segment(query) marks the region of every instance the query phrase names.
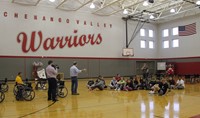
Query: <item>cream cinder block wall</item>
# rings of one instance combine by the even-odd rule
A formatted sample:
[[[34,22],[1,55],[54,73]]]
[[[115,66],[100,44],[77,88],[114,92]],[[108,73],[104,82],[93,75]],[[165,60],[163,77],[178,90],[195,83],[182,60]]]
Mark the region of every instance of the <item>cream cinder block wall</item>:
[[[199,57],[200,55],[200,39],[199,34],[200,28],[200,18],[199,14],[198,14],[194,16],[190,16],[183,19],[183,18],[168,22],[164,23],[158,25],[158,50],[158,57],[161,58],[174,58],[195,57]],[[179,26],[187,25],[196,22],[196,27],[197,33],[193,35],[187,36],[172,36],[172,28]],[[179,47],[177,48],[173,48],[172,45],[172,40],[175,39],[179,39]],[[162,37],[162,33],[163,29],[169,29],[169,37],[164,38]],[[169,40],[170,42],[170,48],[163,49],[163,41],[165,40]]]
[[[126,38],[125,21],[123,21],[121,17],[113,16],[106,17],[94,15],[89,13],[73,12],[68,12],[56,9],[52,7],[42,6],[25,6],[12,3],[9,1],[0,1],[0,20],[1,18],[0,27],[1,25],[0,32],[1,37],[0,50],[0,56],[21,56],[62,57],[77,57],[118,58],[122,58],[122,50],[125,46]],[[134,49],[134,57],[130,58],[153,58],[157,57],[156,50],[156,44],[154,49],[140,49],[140,38],[138,34],[129,47]],[[131,36],[133,31],[136,26],[137,22],[129,23],[129,39]],[[93,45],[90,39],[90,41],[82,46],[80,46],[80,43],[86,40],[89,40],[89,35],[94,35],[94,41],[97,40]],[[68,45],[73,42],[76,36],[78,41],[82,36],[82,39],[77,46],[68,47]],[[143,28],[152,29],[157,32],[156,25],[152,24],[145,24]],[[29,50],[31,41],[35,41],[31,43],[34,44],[35,51]],[[59,40],[63,38],[63,42],[56,44],[59,37]],[[27,43],[25,46],[25,37],[27,37]],[[69,41],[65,43],[65,37],[68,37],[67,41]],[[55,48],[49,48],[53,44]],[[37,20],[34,20],[35,16],[37,16]],[[51,17],[53,17],[53,21],[50,21]],[[71,42],[68,40],[72,36]],[[39,33],[43,35],[40,38]],[[155,36],[155,44],[157,39]],[[48,48],[45,51],[44,47]],[[23,51],[24,48],[27,52]],[[32,36],[33,39],[31,39],[31,34]],[[15,17],[17,13],[17,18]],[[33,36],[34,32],[36,34]],[[63,47],[59,45],[64,45]],[[61,19],[61,22],[58,21]],[[106,24],[106,27],[103,25]]]

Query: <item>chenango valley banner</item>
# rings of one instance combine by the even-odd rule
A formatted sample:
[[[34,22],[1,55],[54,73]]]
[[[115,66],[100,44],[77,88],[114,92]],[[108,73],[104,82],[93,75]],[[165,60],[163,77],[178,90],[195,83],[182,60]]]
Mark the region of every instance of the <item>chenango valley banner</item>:
[[[0,27],[1,42],[0,45],[0,56],[40,56],[67,57],[121,57],[121,51],[124,46],[125,36],[125,30],[124,21],[119,17],[105,17],[94,15],[88,13],[72,12],[68,12],[49,7],[29,6],[24,6],[16,4],[9,2],[0,2],[0,20],[1,18]]]

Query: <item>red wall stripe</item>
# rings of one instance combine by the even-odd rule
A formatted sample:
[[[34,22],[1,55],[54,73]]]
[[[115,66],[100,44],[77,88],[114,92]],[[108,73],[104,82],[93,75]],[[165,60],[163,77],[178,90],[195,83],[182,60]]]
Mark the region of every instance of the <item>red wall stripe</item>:
[[[176,74],[184,75],[187,74],[200,74],[200,62],[177,62],[179,63],[175,63],[175,68]]]

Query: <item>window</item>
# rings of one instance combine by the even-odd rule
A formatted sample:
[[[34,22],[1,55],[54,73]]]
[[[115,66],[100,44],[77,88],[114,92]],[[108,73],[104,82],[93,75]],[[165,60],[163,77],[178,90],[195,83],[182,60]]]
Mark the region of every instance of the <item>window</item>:
[[[154,48],[154,42],[153,41],[149,41],[149,48],[152,49]]]
[[[172,34],[175,35],[173,36],[178,35],[178,27],[176,27],[172,29]]]
[[[169,35],[169,29],[164,29],[163,32],[163,37],[168,37]]]
[[[172,42],[172,47],[179,47],[179,40],[178,39],[174,39]]]
[[[153,37],[153,30],[149,30],[149,37]]]
[[[145,29],[140,29],[140,36],[145,36]]]
[[[146,48],[146,44],[145,46],[146,41],[142,40],[140,42],[140,47],[142,48]]]
[[[164,49],[165,48],[169,48],[169,41],[164,41],[163,44]]]

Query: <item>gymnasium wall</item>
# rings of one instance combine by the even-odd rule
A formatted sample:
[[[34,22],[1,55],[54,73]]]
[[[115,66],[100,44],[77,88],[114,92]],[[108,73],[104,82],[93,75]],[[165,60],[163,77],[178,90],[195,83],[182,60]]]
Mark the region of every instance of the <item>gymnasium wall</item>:
[[[184,20],[183,18],[168,22],[159,24],[158,27],[158,50],[158,58],[178,58],[199,57],[200,55],[200,45],[199,47],[200,41],[199,35],[200,29],[200,17],[199,15],[195,15],[195,16],[184,17]],[[196,23],[196,31],[197,33],[193,35],[187,36],[172,36],[172,28],[179,26],[182,26],[192,24],[192,23]],[[179,39],[179,47],[177,48],[172,48],[172,40],[174,39]],[[162,33],[163,29],[170,29],[169,32],[169,37],[164,38],[162,37]],[[170,42],[170,48],[164,49],[163,46],[163,41],[165,40],[169,40]]]
[[[156,73],[156,62],[164,60],[171,62],[179,61],[192,62],[194,58],[188,60],[180,59],[187,57],[199,57],[199,51],[195,51],[200,49],[199,45],[198,34],[186,37],[180,37],[180,48],[176,48],[162,49],[162,29],[171,28],[175,26],[187,24],[195,22],[197,23],[197,34],[199,30],[199,16],[187,18],[183,20],[178,20],[157,25],[156,24],[146,23],[142,28],[147,29],[153,29],[155,38],[151,39],[147,37],[140,37],[138,32],[128,47],[134,49],[134,57],[122,57],[122,49],[125,48],[126,42],[126,37],[125,22],[119,16],[99,16],[88,13],[78,12],[68,12],[56,9],[49,6],[25,6],[12,3],[7,0],[2,0],[0,3],[0,34],[1,38],[0,49],[0,63],[1,67],[0,72],[0,80],[6,77],[10,80],[13,80],[18,72],[22,70],[24,78],[32,78],[33,62],[38,61],[44,62],[43,68],[45,68],[48,60],[52,60],[60,66],[60,72],[64,73],[65,78],[69,78],[69,68],[74,60],[78,61],[79,65],[79,68],[86,68],[89,70],[85,73],[80,73],[80,78],[103,76],[108,77],[114,76],[115,74],[119,73],[123,76],[128,76],[142,73],[140,69],[144,62],[149,62],[151,73]],[[128,41],[130,41],[138,22],[130,21],[128,23]],[[140,44],[141,39],[146,41],[153,40],[156,48],[152,49],[147,48],[141,49]],[[180,68],[180,73],[182,72],[182,68]],[[177,37],[169,37],[171,39]],[[200,60],[196,59],[197,63]]]
[[[11,3],[11,1],[5,0],[0,0],[0,34],[1,38],[0,49],[0,63],[1,67],[0,72],[0,78],[2,79],[6,77],[10,80],[13,80],[18,72],[22,71],[25,77],[32,78],[32,74],[33,62],[41,61],[45,65],[42,67],[46,67],[47,61],[50,59],[54,60],[60,67],[60,72],[65,73],[65,78],[69,78],[69,68],[74,60],[77,60],[80,68],[86,68],[88,69],[87,73],[81,73],[80,78],[89,77],[96,77],[100,74],[103,76],[113,76],[119,72],[122,76],[128,76],[136,73],[136,60],[145,59],[154,59],[157,55],[156,48],[151,50],[145,49],[140,50],[140,39],[138,33],[128,48],[134,48],[134,57],[122,57],[122,49],[125,48],[126,38],[125,21],[123,21],[121,17],[115,16],[107,17],[109,16],[99,16],[84,12],[68,12],[54,8],[50,6],[44,6],[40,5],[34,6],[27,6]],[[130,38],[137,24],[138,23],[132,21],[128,23],[129,33],[128,37]],[[145,24],[143,28],[157,30],[156,26],[152,24]],[[155,40],[157,40],[155,36]]]
[[[175,58],[177,59],[174,59],[162,60],[165,61],[168,63],[170,63],[174,64],[175,68],[175,73],[179,75],[183,75],[192,74],[190,75],[196,74],[200,74],[200,58]]]
[[[12,3],[8,1],[0,1],[0,20],[1,18],[0,26],[4,28],[0,29],[1,38],[5,41],[0,42],[0,56],[24,56],[29,57],[33,56],[38,57],[67,57],[108,58],[122,58],[122,49],[125,48],[126,35],[125,24],[121,17],[113,16],[100,16],[94,15],[90,13],[74,12],[68,12],[51,7],[43,6],[25,6],[17,4]],[[156,58],[156,49],[150,50],[139,50],[139,42],[138,35],[134,40],[130,46],[130,48],[134,48],[134,58]],[[130,32],[133,32],[136,23],[129,23]],[[156,29],[156,26],[149,24],[143,27]],[[130,36],[133,34],[129,34],[129,38]]]
[[[49,60],[53,60],[55,64],[56,64],[60,67],[59,72],[64,74],[64,78],[66,79],[70,78],[69,73],[69,69],[72,65],[73,61],[77,61],[78,63],[78,67],[81,69],[86,68],[87,70],[86,72],[78,74],[80,78],[89,78],[96,77],[99,75],[101,75],[105,77],[110,77],[114,76],[118,73],[122,76],[129,76],[136,75],[136,73],[141,74],[141,70],[140,70],[144,62],[145,61],[137,60],[117,59],[97,59],[99,58],[93,59],[87,59],[73,58],[75,59],[67,58],[0,58],[1,65],[1,69],[0,80],[5,78],[6,77],[10,80],[14,80],[18,72],[23,72],[23,78],[34,79],[32,74],[33,70],[33,62],[41,62],[44,64],[43,65],[39,70],[43,68],[46,68],[48,61]],[[147,60],[148,64],[151,66],[150,71],[151,73],[155,73],[155,63],[152,59],[152,61]]]

